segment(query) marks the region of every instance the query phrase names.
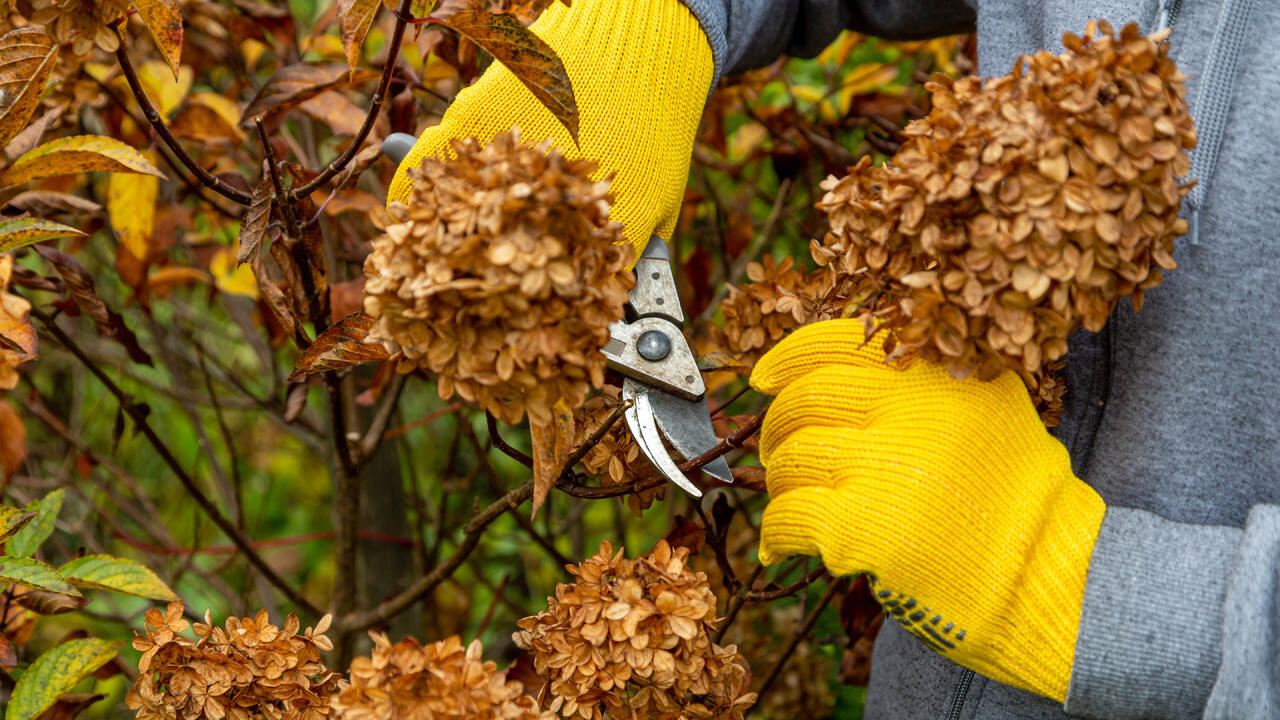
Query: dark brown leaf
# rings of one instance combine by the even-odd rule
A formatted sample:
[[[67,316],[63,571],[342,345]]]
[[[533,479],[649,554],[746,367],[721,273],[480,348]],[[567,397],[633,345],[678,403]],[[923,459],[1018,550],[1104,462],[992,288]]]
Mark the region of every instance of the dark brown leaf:
[[[33,248],[54,266],[66,284],[68,291],[78,307],[94,321],[99,335],[113,339],[123,347],[134,362],[147,365],[152,365],[151,358],[139,345],[136,335],[126,326],[122,317],[113,311],[97,296],[93,279],[90,273],[80,262],[68,255],[46,245],[37,245]]]
[[[297,64],[286,66],[278,72],[259,90],[241,116],[240,126],[252,128],[256,117],[268,118],[293,108],[304,101],[347,82],[358,82],[374,76],[372,71],[349,71],[348,67],[340,63],[322,64]]]
[[[365,338],[373,324],[373,319],[363,313],[355,313],[346,317],[320,335],[301,355],[288,379],[291,383],[298,382],[316,374],[350,367],[354,365],[386,359],[390,355],[382,345],[365,343]]]
[[[706,532],[699,524],[682,515],[677,515],[673,526],[664,537],[672,548],[686,547],[690,549],[691,553],[697,553],[705,542],[706,538]]]
[[[238,267],[257,255],[269,221],[273,204],[273,184],[269,176],[265,175],[253,191],[251,204],[243,218],[239,235],[239,245],[236,258]]]
[[[532,448],[534,487],[531,517],[536,515],[566,464],[573,444],[576,425],[572,410],[566,402],[562,399],[551,408],[552,417],[549,425],[544,425],[531,419],[530,424]]]
[[[37,190],[30,190],[22,193],[14,197],[5,204],[0,214],[8,216],[28,215],[38,217],[46,217],[61,213],[74,214],[79,220],[100,217],[103,212],[103,206],[90,200],[66,193]]]
[[[48,37],[42,26],[28,26],[12,30],[0,37],[0,146],[7,145],[27,124],[39,101],[46,82],[56,63],[57,45]]]
[[[579,114],[570,79],[563,64],[552,48],[511,15],[493,13],[486,10],[469,10],[431,21],[449,28],[477,44],[510,70],[566,128],[576,143],[578,136]]]
[[[88,604],[90,598],[73,596],[42,590],[33,589],[16,596],[14,600],[18,605],[41,615],[55,615],[79,610]]]

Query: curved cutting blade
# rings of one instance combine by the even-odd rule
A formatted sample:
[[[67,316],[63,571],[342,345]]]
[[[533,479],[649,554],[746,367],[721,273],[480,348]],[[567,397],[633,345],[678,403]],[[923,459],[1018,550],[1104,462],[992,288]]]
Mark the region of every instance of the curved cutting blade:
[[[627,377],[624,382],[623,393],[624,400],[629,399],[633,401],[624,414],[629,430],[643,453],[666,478],[694,497],[702,497],[701,491],[693,485],[676,464],[664,446],[655,419],[649,388]]]
[[[667,393],[657,392],[650,394],[650,400],[657,423],[663,434],[681,456],[685,459],[695,458],[712,449],[720,443],[715,434],[705,397],[690,401]],[[732,483],[732,475],[724,457],[720,457],[702,468],[704,472],[725,483]]]

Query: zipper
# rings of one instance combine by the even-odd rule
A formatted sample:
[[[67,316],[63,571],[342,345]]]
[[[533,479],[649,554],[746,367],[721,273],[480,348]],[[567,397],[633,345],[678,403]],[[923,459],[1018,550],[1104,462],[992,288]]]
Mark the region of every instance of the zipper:
[[[966,697],[973,680],[975,672],[966,668],[962,668],[962,672],[960,677],[958,686],[953,697],[951,707],[946,717],[946,720],[960,720]]]
[[[1173,28],[1177,20],[1181,10],[1182,4],[1182,0],[1166,0],[1162,4],[1158,15],[1155,29],[1160,29],[1166,27]]]

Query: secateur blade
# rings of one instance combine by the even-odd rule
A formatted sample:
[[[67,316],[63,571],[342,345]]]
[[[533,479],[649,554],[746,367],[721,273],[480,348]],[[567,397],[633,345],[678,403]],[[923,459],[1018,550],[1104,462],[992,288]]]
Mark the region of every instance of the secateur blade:
[[[693,485],[672,459],[665,447],[655,419],[652,397],[663,393],[627,377],[624,381],[622,397],[624,402],[630,401],[624,415],[628,428],[644,455],[661,473],[667,479],[694,497],[702,497],[701,491]]]
[[[659,428],[678,453],[686,460],[695,458],[716,447],[720,443],[714,432],[708,407],[703,397],[691,401],[666,393],[651,393],[650,400]],[[732,476],[726,460],[722,455],[701,469],[709,475],[725,483],[732,483]]]

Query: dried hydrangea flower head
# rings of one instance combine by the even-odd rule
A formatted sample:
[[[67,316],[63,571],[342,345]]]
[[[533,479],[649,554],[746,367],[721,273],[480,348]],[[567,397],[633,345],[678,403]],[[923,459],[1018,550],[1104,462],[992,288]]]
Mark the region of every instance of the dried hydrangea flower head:
[[[411,637],[392,645],[385,634],[370,632],[374,645],[370,656],[354,658],[349,671],[349,678],[329,700],[335,716],[344,720],[536,720],[539,715],[535,701],[525,694],[521,683],[507,678],[506,671],[498,671],[495,662],[482,660],[482,643],[476,639],[464,648],[458,635],[424,646]]]
[[[330,714],[328,699],[339,678],[323,664],[320,653],[333,650],[332,642],[324,634],[332,617],[326,614],[315,627],[302,632],[296,615],[289,615],[283,627],[272,626],[264,610],[252,618],[228,618],[225,628],[214,626],[207,610],[204,623],[193,626],[198,642],[180,634],[190,625],[183,617],[183,605],[175,601],[163,611],[152,609],[145,614],[145,635],[135,636],[131,645],[141,653],[139,676],[126,695],[126,707],[136,711],[139,720],[251,720],[266,717],[276,720],[326,720]]]
[[[754,703],[756,694],[746,692],[748,667],[734,645],[718,646],[709,639],[715,628],[716,599],[705,574],[688,568],[688,548],[673,549],[663,539],[647,554],[631,561],[605,541],[594,556],[567,569],[577,580],[572,584],[559,584],[545,612],[519,620],[520,631],[512,636],[517,645],[532,652],[536,672],[546,680],[541,696],[552,717],[663,719],[741,719],[742,713]]]
[[[30,303],[22,297],[7,292],[12,275],[13,267],[12,257],[8,255],[0,255],[0,390],[10,390],[17,386],[18,378],[17,367],[34,356],[36,347],[36,335],[27,317],[31,307]]]
[[[119,45],[120,39],[113,25],[117,21],[126,19],[130,10],[130,3],[126,0],[31,0],[32,13],[30,19],[32,23],[44,25],[49,33],[59,44],[71,47],[73,53],[78,56],[86,55],[95,46],[107,52],[115,52]]]
[[[1144,292],[1161,282],[1161,270],[1174,270],[1173,239],[1188,229],[1177,213],[1190,185],[1177,182],[1189,171],[1188,151],[1197,138],[1185,100],[1185,79],[1169,56],[1166,30],[1144,38],[1132,23],[1117,34],[1106,21],[1089,24],[1084,36],[1063,35],[1064,52],[1058,56],[1046,51],[1020,58],[1010,74],[993,79],[933,77],[931,113],[904,129],[909,138],[887,167],[872,167],[866,157],[842,179],[828,178],[821,206],[831,225],[824,241],[810,245],[814,257],[839,280],[864,271],[877,290],[873,313],[888,329],[885,347],[894,355],[910,353],[944,365],[956,377],[992,378],[1008,367],[1020,371],[1036,396],[1055,389],[1041,387],[1045,367],[1065,354],[1067,335],[1078,326],[1099,331],[1121,297],[1131,296],[1137,310]]]
[[[801,326],[833,317],[833,305],[827,301],[830,289],[828,274],[820,271],[810,272],[795,265],[794,258],[787,257],[778,263],[772,255],[765,255],[760,262],[750,262],[747,267],[748,283],[730,287],[728,296],[721,306],[724,321],[722,326],[711,326],[711,339],[716,349],[743,364],[746,372],[789,332]]]
[[[366,261],[365,311],[377,321],[368,338],[399,354],[401,372],[421,367],[437,374],[440,396],[458,394],[513,425],[526,415],[544,426],[551,422],[551,409],[561,399],[574,408],[584,401],[590,388],[603,385],[605,359],[600,350],[609,340],[608,324],[623,318],[623,305],[635,281],[628,269],[633,251],[623,240],[620,224],[609,221],[608,181],[592,182],[593,161],[567,159],[553,148],[521,145],[518,130],[500,135],[483,148],[474,138],[453,142],[454,160],[425,159],[421,167],[408,170],[413,185],[407,205],[390,208],[396,222],[387,226]]]

